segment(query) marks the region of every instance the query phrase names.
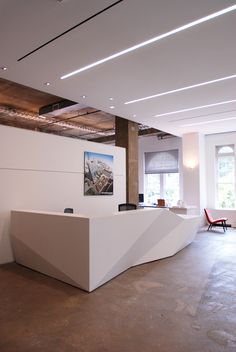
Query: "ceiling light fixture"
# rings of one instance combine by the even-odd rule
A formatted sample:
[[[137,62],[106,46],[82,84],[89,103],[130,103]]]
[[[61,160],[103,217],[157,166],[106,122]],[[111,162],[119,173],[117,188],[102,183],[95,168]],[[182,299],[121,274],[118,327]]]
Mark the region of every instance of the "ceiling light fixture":
[[[204,22],[208,21],[225,14],[230,12],[236,10],[236,4],[234,5],[226,8],[206,16],[186,24],[163,34],[159,35],[155,37],[138,44],[107,57],[90,64],[69,73],[62,76],[61,75],[61,79],[65,79],[84,71],[116,58],[145,46],[153,43],[182,31],[200,24]]]
[[[86,95],[84,95],[80,96],[84,99],[86,98]]]
[[[114,106],[110,106],[110,109],[114,109],[115,107]]]
[[[217,120],[210,120],[196,123],[186,124],[185,124],[180,127],[189,127],[198,125],[202,125],[210,123],[215,123],[224,121],[235,120],[236,118],[236,117],[228,117],[230,118],[225,118]]]
[[[187,90],[192,89],[198,87],[207,85],[231,79],[236,78],[236,74],[233,75],[209,81],[203,82],[193,85],[180,88],[173,90],[169,90],[171,91],[164,92],[150,96],[149,96],[134,100],[125,102],[124,104],[126,105],[150,99],[155,98],[166,95],[172,94],[178,92]]]
[[[112,101],[115,99],[112,97],[110,97],[109,100]]]
[[[2,66],[1,69],[1,70],[6,71],[8,68],[6,66]]]
[[[50,82],[45,82],[44,85],[46,86],[50,86]]]
[[[199,109],[208,108],[210,107],[222,105],[231,103],[236,102],[236,100],[228,100],[230,101],[225,101],[217,103],[211,104],[200,106],[195,107],[186,109],[179,110],[166,113],[156,115],[153,117],[159,117],[175,114],[183,112],[186,112],[195,110]]]

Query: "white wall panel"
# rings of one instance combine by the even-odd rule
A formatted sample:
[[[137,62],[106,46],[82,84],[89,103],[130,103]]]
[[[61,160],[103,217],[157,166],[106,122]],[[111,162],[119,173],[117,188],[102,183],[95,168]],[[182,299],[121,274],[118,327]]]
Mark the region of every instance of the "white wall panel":
[[[118,204],[124,202],[126,197],[125,182],[125,150],[121,148],[95,143],[62,137],[4,126],[0,126],[0,240],[0,264],[14,260],[13,259],[9,238],[10,212],[13,209],[27,209],[49,211],[63,212],[65,207],[72,207],[76,213],[91,215],[98,215],[109,214],[117,209]],[[99,153],[110,154],[114,156],[114,194],[109,196],[84,196],[83,183],[83,179],[84,151],[90,151]]]

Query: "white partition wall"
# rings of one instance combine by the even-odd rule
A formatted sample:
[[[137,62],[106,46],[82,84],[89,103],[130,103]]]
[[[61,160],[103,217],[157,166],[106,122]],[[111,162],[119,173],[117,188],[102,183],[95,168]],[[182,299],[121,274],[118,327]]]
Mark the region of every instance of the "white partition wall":
[[[107,145],[41,133],[3,126],[0,126],[0,193],[1,197],[0,206],[0,264],[12,261],[13,259],[9,237],[10,210],[15,208],[19,209],[28,208],[38,210],[62,212],[65,207],[73,207],[75,212],[90,215],[103,215],[116,211],[118,203],[124,202],[126,197],[125,190],[126,185],[125,172],[125,149]],[[114,194],[109,196],[84,196],[83,184],[84,170],[84,151],[90,151],[105,154],[109,154],[114,156]]]

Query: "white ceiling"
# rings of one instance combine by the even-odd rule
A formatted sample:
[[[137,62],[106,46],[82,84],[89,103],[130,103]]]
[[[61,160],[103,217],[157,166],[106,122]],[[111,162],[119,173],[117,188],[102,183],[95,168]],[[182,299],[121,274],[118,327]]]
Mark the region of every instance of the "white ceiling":
[[[181,32],[95,67],[67,79],[61,80],[62,75],[161,34],[232,5],[236,2],[227,0],[124,0],[18,62],[18,59],[58,35],[117,1],[115,0],[0,0],[0,66],[7,66],[8,70],[0,72],[0,77],[59,96],[85,104],[176,135],[196,131],[208,134],[220,132],[236,131],[236,102],[159,117],[153,117],[159,114],[232,100],[236,100],[236,78],[127,105],[123,104],[128,101],[236,74],[236,11],[224,15]],[[50,82],[51,86],[45,86],[44,82]],[[80,97],[86,94],[86,100]],[[115,98],[111,103],[109,97]],[[115,107],[112,111],[110,105]]]

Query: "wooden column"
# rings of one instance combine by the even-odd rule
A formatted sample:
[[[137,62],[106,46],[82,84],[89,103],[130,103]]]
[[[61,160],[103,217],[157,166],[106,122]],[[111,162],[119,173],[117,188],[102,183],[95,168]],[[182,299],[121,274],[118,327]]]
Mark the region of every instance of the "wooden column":
[[[138,124],[123,118],[116,116],[115,125],[115,132],[116,130],[115,139],[115,145],[117,146],[126,148],[126,202],[138,204]]]

